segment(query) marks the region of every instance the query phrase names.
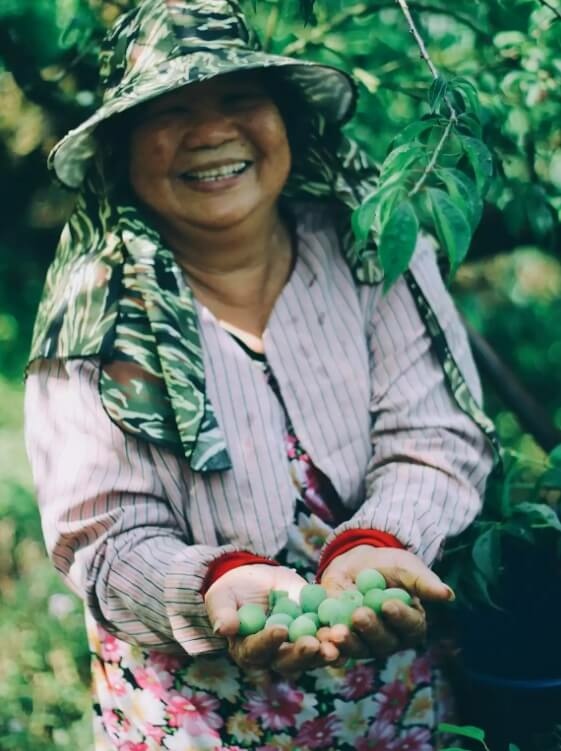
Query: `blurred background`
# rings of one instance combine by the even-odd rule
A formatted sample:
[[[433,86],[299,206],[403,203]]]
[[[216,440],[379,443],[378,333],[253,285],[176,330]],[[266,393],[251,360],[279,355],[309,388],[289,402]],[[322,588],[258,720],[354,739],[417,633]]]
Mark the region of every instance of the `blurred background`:
[[[22,434],[23,377],[35,312],[48,263],[52,260],[59,231],[73,204],[74,195],[53,183],[46,167],[46,155],[59,137],[89,114],[96,102],[96,56],[102,30],[133,3],[126,0],[0,0],[0,676],[0,748],[4,751],[86,751],[91,748],[87,651],[80,603],[64,587],[45,555]],[[487,411],[495,421],[504,445],[529,461],[540,463],[561,438],[561,226],[561,2],[557,0],[430,0],[410,0],[410,8],[442,76],[465,75],[480,94],[485,139],[495,154],[495,175],[482,221],[469,256],[453,282],[452,291],[469,324],[484,338],[481,363]],[[269,50],[325,61],[349,70],[359,81],[362,97],[358,116],[348,128],[378,163],[382,161],[394,136],[425,111],[430,75],[394,0],[319,0],[306,24],[297,0],[258,0],[245,4]]]

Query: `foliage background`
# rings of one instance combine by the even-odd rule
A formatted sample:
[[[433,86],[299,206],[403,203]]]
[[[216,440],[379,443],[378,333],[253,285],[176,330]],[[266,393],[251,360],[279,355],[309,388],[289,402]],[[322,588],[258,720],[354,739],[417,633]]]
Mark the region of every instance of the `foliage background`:
[[[46,558],[22,438],[22,379],[35,308],[60,227],[72,205],[72,195],[52,183],[45,167],[46,155],[59,136],[86,116],[95,102],[95,51],[101,31],[130,3],[125,0],[0,0],[0,375],[0,676],[0,746],[8,751],[90,748],[87,652],[79,602],[64,588]],[[553,0],[472,0],[469,4],[447,0],[411,0],[410,7],[441,76],[461,75],[471,80],[480,94],[485,139],[494,153],[495,175],[468,259],[454,280],[453,294],[467,318],[537,398],[554,425],[561,430],[561,340],[558,334],[561,317],[561,225],[561,1]],[[312,58],[346,68],[357,77],[362,92],[359,113],[349,130],[381,164],[393,138],[413,120],[426,113],[430,77],[395,0],[319,0],[306,27],[298,0],[258,0],[246,3],[269,50]],[[486,403],[505,444],[530,460],[542,461],[544,455],[492,382],[484,381]]]

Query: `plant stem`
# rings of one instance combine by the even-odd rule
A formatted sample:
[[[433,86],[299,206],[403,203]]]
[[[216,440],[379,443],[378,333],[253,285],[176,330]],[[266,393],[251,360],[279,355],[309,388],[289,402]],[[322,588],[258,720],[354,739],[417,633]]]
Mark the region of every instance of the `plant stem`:
[[[426,181],[436,166],[439,157],[457,121],[456,112],[452,112],[451,116],[447,124],[446,128],[429,161],[426,167],[418,181],[409,193],[409,198],[414,197],[423,187]]]
[[[416,25],[407,2],[407,0],[395,0],[401,9],[409,25],[410,30],[416,41],[423,58],[428,66],[434,79],[437,79],[439,76],[438,72],[429,54],[424,41]]]

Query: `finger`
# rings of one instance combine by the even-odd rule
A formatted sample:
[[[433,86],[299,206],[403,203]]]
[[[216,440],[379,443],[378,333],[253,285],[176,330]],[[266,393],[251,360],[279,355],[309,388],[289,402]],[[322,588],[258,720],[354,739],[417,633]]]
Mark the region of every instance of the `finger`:
[[[347,658],[351,657],[357,659],[365,658],[371,655],[368,645],[362,640],[358,634],[343,624],[337,624],[331,628],[331,640],[337,648],[341,654]]]
[[[315,637],[307,636],[302,636],[294,643],[285,643],[278,650],[277,657],[272,664],[272,670],[286,676],[293,676],[305,671],[316,667],[318,659],[320,647],[320,643]]]
[[[392,630],[397,636],[403,646],[418,646],[425,640],[426,634],[426,617],[424,609],[419,605],[412,607],[406,605],[402,602],[396,600],[387,602],[382,605],[382,616]]]
[[[242,639],[234,640],[235,658],[239,665],[251,667],[268,667],[273,659],[275,659],[280,647],[287,638],[288,634],[288,629],[283,626],[276,626],[266,629],[256,634],[248,636]]]
[[[402,586],[413,596],[417,596],[422,600],[429,600],[433,601],[446,600],[452,601],[455,597],[453,590],[441,580],[437,574],[424,565],[421,561],[417,559],[414,564],[405,568],[399,568],[397,574]]]
[[[374,612],[368,608],[362,607],[356,610],[353,615],[353,627],[367,646],[371,655],[378,657],[385,657],[399,650],[399,639],[387,627],[381,618],[378,618]]]
[[[331,665],[341,658],[341,654],[338,648],[332,643],[328,641],[320,643],[319,651],[318,654],[321,659],[322,663]]]
[[[316,634],[316,638],[321,642],[326,641],[331,641],[331,628],[328,626],[323,626],[318,629]]]

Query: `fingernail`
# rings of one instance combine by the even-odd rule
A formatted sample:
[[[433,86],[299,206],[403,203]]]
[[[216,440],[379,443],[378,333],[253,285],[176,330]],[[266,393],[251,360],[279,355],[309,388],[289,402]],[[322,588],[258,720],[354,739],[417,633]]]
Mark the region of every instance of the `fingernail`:
[[[452,602],[456,600],[456,596],[452,588],[446,585],[446,587],[448,594],[448,601]]]
[[[222,627],[223,626],[223,622],[219,620],[216,620],[213,626],[213,631],[216,635]]]

